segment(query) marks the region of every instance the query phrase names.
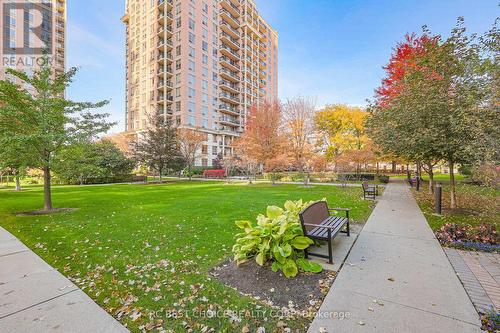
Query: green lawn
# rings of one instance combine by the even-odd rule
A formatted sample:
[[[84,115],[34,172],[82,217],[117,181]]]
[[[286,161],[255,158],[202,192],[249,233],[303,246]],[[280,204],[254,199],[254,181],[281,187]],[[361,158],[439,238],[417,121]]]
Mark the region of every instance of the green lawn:
[[[216,182],[177,182],[165,185],[122,185],[77,187],[73,186],[55,187],[53,197],[56,207],[80,208],[78,211],[48,216],[18,217],[14,213],[40,209],[42,202],[41,188],[33,187],[19,193],[0,189],[0,225],[10,231],[49,263],[69,277],[104,308],[134,331],[139,331],[141,326],[157,324],[177,332],[192,328],[194,332],[204,331],[205,327],[214,328],[216,332],[240,332],[247,324],[251,332],[262,325],[268,333],[276,330],[279,320],[257,311],[254,317],[241,314],[236,322],[227,315],[220,318],[196,318],[196,311],[213,310],[262,310],[267,308],[210,278],[207,273],[211,268],[231,256],[231,249],[237,229],[233,222],[238,219],[254,219],[258,213],[264,212],[266,206],[272,204],[281,205],[288,199],[318,200],[326,197],[331,206],[351,207],[354,220],[365,220],[370,213],[369,202],[360,200],[362,193],[360,188],[344,188],[321,186],[306,189],[293,185],[264,185],[227,184]],[[284,321],[291,327],[303,332],[309,323],[304,319],[290,318]],[[178,314],[176,320],[167,314]]]
[[[442,227],[445,223],[469,224],[475,226],[482,224],[493,224],[500,232],[500,190],[468,184],[457,184],[457,198],[459,209],[453,211],[449,209],[449,185],[443,184],[443,206],[444,210],[442,215],[438,216],[434,214],[434,196],[429,194],[427,185],[424,185],[423,190],[418,193],[414,191],[418,202],[432,229],[436,231]]]

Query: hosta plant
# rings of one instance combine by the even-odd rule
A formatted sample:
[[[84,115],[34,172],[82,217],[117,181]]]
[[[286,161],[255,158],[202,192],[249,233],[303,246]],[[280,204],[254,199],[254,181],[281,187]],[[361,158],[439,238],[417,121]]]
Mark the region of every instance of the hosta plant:
[[[294,277],[301,271],[318,273],[322,271],[322,267],[319,264],[311,262],[304,258],[304,250],[314,243],[310,238],[304,236],[298,215],[300,211],[309,206],[312,202],[305,203],[301,200],[295,202],[291,201],[287,201],[284,206],[284,209],[276,206],[271,206],[267,207],[266,215],[261,214],[257,216],[257,224],[253,225],[251,221],[236,221],[236,225],[243,231],[235,236],[237,237],[236,243],[233,247],[234,259],[238,265],[251,259],[255,258],[256,263],[262,266],[267,263],[271,264],[272,270],[276,272],[281,270],[286,277]]]

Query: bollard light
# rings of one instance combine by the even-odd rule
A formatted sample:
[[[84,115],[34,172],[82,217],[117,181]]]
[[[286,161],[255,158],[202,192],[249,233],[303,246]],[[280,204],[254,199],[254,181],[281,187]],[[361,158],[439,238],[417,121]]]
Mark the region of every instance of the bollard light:
[[[437,183],[435,187],[435,213],[441,215],[442,213],[442,185],[441,183]]]

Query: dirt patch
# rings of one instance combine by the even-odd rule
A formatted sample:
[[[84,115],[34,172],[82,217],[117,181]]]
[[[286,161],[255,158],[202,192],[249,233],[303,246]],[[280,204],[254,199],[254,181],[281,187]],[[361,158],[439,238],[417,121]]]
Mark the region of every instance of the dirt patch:
[[[17,213],[16,216],[39,216],[55,214],[69,212],[73,212],[78,210],[78,208],[60,208],[58,209],[53,209],[49,211],[43,210],[28,212]]]
[[[269,265],[262,267],[256,264],[255,261],[250,261],[237,267],[234,261],[228,261],[223,264],[213,269],[210,274],[225,284],[235,289],[242,294],[250,296],[268,305],[281,308],[287,308],[311,314],[317,311],[336,276],[336,272],[330,272],[324,271],[318,274],[308,273],[300,273],[294,278],[285,278],[281,272],[275,273],[271,270]]]

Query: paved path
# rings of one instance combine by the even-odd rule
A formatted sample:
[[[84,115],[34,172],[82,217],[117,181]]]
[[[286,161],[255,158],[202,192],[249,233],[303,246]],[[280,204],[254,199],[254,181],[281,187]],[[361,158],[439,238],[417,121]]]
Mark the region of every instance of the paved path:
[[[82,291],[56,270],[50,266],[7,231],[0,227],[0,332],[85,332],[124,333],[129,331],[95,303]]]
[[[391,182],[388,186],[353,247],[331,290],[326,297],[318,315],[310,326],[309,332],[427,332],[481,332],[478,315],[446,256],[427,223],[406,185],[402,182]],[[349,319],[338,319],[346,315]]]
[[[446,248],[445,252],[478,312],[486,313],[493,308],[497,311],[500,311],[500,254],[459,250],[451,248]]]

